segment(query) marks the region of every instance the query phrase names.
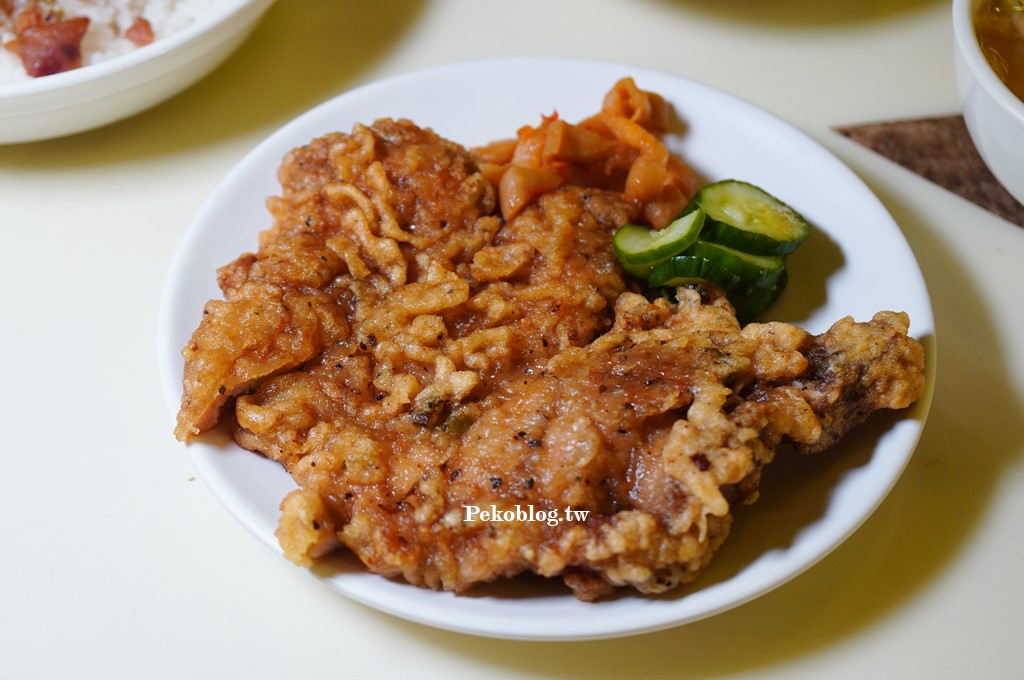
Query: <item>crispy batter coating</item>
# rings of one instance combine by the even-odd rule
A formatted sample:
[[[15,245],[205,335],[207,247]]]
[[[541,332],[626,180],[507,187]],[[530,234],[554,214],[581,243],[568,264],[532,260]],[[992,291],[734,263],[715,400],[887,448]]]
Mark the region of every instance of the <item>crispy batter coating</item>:
[[[226,300],[213,300],[205,307],[203,319],[183,353],[185,360],[184,393],[175,433],[180,440],[194,436],[215,424],[220,409],[230,398],[250,391],[258,380],[301,366],[327,347],[349,337],[352,324],[381,317],[373,307],[401,287],[400,295],[389,300],[400,308],[405,297],[413,300],[411,309],[431,303],[414,301],[429,283],[406,287],[420,277],[419,262],[432,263],[433,270],[467,260],[492,238],[498,228],[492,187],[480,176],[471,157],[461,149],[407,122],[381,121],[373,130],[359,125],[351,135],[331,134],[289,154],[279,173],[283,194],[267,201],[275,226],[260,235],[259,254],[245,254],[221,269],[217,278]],[[453,283],[460,291],[466,287],[461,279]]]
[[[676,303],[630,293],[609,244],[616,227],[643,214],[644,206],[617,191],[565,186],[546,193],[505,222],[495,216],[495,192],[467,151],[405,121],[384,120],[346,135],[332,134],[292,152],[281,167],[282,195],[269,201],[275,226],[261,236],[259,253],[242,256],[219,273],[226,300],[211,302],[188,347],[178,436],[185,440],[210,427],[234,396],[233,431],[238,444],[279,461],[301,486],[283,501],[278,537],[287,557],[303,566],[344,545],[373,571],[427,587],[463,591],[473,585],[526,572],[562,577],[580,599],[593,600],[621,585],[656,594],[693,579],[728,533],[731,506],[755,500],[760,472],[783,440],[809,452],[827,447],[876,409],[908,407],[923,392],[923,349],[907,333],[907,315],[882,311],[867,323],[845,318],[819,337],[782,323],[739,325],[726,299],[713,290],[679,289]]]

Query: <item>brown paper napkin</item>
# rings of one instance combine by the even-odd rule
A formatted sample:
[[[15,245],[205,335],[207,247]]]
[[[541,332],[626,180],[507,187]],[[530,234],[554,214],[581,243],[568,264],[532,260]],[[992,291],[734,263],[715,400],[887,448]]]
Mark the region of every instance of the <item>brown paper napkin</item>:
[[[998,182],[985,165],[970,138],[961,115],[946,116],[875,123],[845,127],[835,127],[836,131],[858,143],[995,214],[1019,226],[1024,227],[1024,206],[1013,198]]]

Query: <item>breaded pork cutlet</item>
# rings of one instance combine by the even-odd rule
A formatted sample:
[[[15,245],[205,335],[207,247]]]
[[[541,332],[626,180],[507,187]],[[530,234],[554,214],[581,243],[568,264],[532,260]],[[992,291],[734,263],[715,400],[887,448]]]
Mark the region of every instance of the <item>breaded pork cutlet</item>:
[[[334,550],[349,549],[373,571],[431,588],[464,591],[480,583],[525,572],[562,577],[580,599],[593,600],[621,585],[656,594],[693,579],[728,533],[732,507],[756,499],[760,472],[782,441],[808,452],[824,449],[876,410],[905,408],[922,394],[924,357],[903,313],[881,312],[865,323],[844,318],[818,337],[781,322],[740,326],[728,301],[711,287],[680,288],[673,302],[632,293],[609,244],[616,228],[644,213],[644,205],[618,191],[566,185],[547,191],[506,220],[496,214],[496,193],[470,152],[406,121],[383,120],[347,134],[330,134],[288,154],[281,171],[282,195],[270,201],[275,225],[260,237],[260,248],[220,270],[225,300],[210,302],[188,347],[177,435],[187,441],[226,417],[239,445],[281,462],[301,487],[283,499],[278,538],[289,559],[307,566]]]

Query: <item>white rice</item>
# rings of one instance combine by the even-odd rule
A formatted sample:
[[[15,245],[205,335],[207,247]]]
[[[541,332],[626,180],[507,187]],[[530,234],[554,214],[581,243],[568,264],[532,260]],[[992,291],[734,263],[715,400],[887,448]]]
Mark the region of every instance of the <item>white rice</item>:
[[[225,0],[56,0],[45,4],[46,8],[54,7],[68,16],[87,16],[91,22],[82,42],[82,68],[139,49],[134,43],[123,37],[124,31],[134,23],[137,17],[141,16],[148,20],[154,32],[154,42],[166,37],[194,23],[204,14]],[[0,83],[29,79],[19,58],[9,50],[0,47]],[[0,18],[0,46],[14,38],[10,22]]]

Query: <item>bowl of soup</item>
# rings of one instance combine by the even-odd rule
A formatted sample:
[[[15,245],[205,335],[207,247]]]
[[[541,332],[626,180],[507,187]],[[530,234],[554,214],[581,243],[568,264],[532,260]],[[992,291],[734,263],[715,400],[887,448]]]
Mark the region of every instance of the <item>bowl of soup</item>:
[[[996,179],[1020,202],[1024,204],[1024,0],[953,0],[953,17],[956,77],[964,118],[973,142]]]

